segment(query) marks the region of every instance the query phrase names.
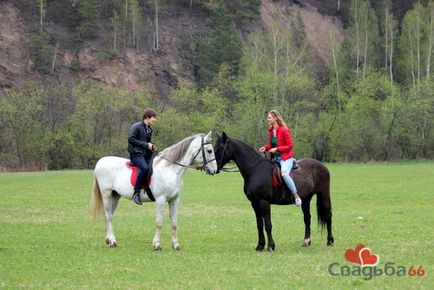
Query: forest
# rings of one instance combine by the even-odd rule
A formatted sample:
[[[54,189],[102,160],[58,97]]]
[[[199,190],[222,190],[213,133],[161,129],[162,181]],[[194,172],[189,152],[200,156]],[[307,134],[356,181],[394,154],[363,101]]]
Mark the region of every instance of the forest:
[[[270,26],[259,25],[262,0],[173,0],[110,0],[102,1],[80,0],[18,0],[15,4],[32,23],[32,35],[28,42],[29,55],[36,71],[47,76],[53,73],[54,61],[61,45],[77,50],[85,43],[105,36],[106,50],[99,56],[109,59],[117,58],[127,47],[143,54],[159,54],[164,49],[159,42],[159,33],[163,28],[158,21],[158,14],[177,5],[187,13],[194,7],[209,17],[207,34],[198,36],[192,41],[186,41],[176,50],[183,61],[182,69],[191,81],[176,82],[168,97],[162,98],[144,82],[140,90],[130,91],[86,78],[73,85],[60,82],[56,85],[27,80],[22,87],[3,90],[0,95],[0,170],[35,170],[75,168],[92,168],[100,157],[110,155],[127,157],[127,133],[131,123],[138,122],[145,107],[154,107],[158,113],[153,140],[162,149],[190,135],[211,130],[240,138],[258,148],[266,142],[266,114],[272,108],[280,111],[293,136],[295,157],[300,158],[309,156],[325,162],[356,162],[434,159],[434,92],[433,71],[434,27],[434,1],[350,0],[325,0],[321,7],[342,23],[344,30],[342,36],[329,32],[327,46],[323,52],[329,56],[324,62],[319,62],[308,39],[302,17],[296,15],[289,20],[276,18]],[[75,60],[67,64],[71,72],[82,70],[80,61]],[[59,25],[63,30],[47,29],[48,23]],[[308,1],[289,1],[296,5],[309,5]],[[282,1],[267,1],[281,5]],[[147,27],[145,18],[152,21]]]

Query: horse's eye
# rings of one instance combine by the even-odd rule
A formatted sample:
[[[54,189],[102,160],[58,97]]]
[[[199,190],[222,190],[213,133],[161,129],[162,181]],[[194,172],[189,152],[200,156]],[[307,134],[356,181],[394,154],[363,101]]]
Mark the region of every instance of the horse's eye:
[[[206,151],[210,154],[213,152],[211,151],[213,150],[209,149]]]

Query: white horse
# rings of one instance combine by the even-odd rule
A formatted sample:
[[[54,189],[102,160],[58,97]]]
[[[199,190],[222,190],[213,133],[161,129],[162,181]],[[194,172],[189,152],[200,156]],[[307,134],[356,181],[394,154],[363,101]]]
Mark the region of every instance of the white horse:
[[[196,135],[186,138],[174,145],[167,148],[156,156],[153,160],[153,172],[151,182],[149,186],[155,199],[156,205],[156,231],[153,240],[153,246],[154,250],[161,250],[160,239],[160,233],[163,223],[163,214],[165,202],[169,203],[171,225],[172,229],[172,245],[175,250],[179,250],[180,246],[177,237],[177,210],[179,202],[179,196],[183,186],[183,177],[187,170],[191,164],[196,165],[195,169],[201,169],[205,170],[207,174],[215,174],[217,170],[213,147],[211,144],[211,131],[207,135],[203,134]],[[133,195],[134,188],[130,181],[132,170],[127,164],[130,160],[119,157],[107,156],[100,159],[95,166],[94,175],[94,182],[92,198],[92,213],[94,218],[104,210],[105,221],[106,225],[106,243],[111,247],[116,247],[117,243],[112,224],[112,218],[121,196],[131,200]],[[151,201],[143,188],[140,194],[141,201]]]

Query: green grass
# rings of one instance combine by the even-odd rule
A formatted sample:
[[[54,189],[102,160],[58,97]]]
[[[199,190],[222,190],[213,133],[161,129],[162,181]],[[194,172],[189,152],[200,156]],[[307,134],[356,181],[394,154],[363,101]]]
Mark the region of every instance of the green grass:
[[[93,171],[70,171],[0,174],[0,289],[33,288],[56,288],[183,289],[425,289],[433,288],[433,264],[434,162],[405,162],[391,164],[382,163],[364,164],[328,164],[332,177],[333,226],[335,241],[334,248],[326,248],[326,235],[316,225],[315,199],[312,205],[313,213],[312,244],[311,248],[301,248],[304,231],[301,210],[293,206],[272,206],[274,240],[277,244],[275,253],[258,253],[254,251],[257,241],[256,225],[253,212],[242,191],[242,177],[237,173],[224,173],[211,177],[195,171],[187,172],[179,210],[179,237],[182,249],[179,253],[171,249],[167,206],[162,237],[162,252],[153,252],[151,243],[154,232],[154,204],[147,203],[140,207],[123,198],[114,217],[114,225],[119,248],[111,249],[105,245],[105,227],[102,219],[93,224],[88,216]],[[383,268],[390,261],[397,267],[423,266],[426,274],[422,277],[379,276],[366,281],[363,277],[348,276],[332,277],[328,271],[329,265],[336,262],[343,266],[353,266],[344,259],[344,250],[355,247],[362,242],[381,258],[378,268]]]

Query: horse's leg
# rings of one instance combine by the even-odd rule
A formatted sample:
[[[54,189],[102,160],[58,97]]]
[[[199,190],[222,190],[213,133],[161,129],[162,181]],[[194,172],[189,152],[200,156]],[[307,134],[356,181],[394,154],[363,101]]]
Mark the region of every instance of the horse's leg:
[[[178,250],[180,250],[180,247],[177,236],[177,210],[179,203],[179,196],[177,196],[177,197],[170,200],[169,201],[169,208],[172,232],[172,245],[173,249]]]
[[[261,251],[264,249],[265,243],[265,237],[263,231],[264,224],[263,221],[260,204],[259,202],[253,202],[252,200],[251,204],[254,210],[256,218],[258,235],[258,244],[255,250],[257,251]]]
[[[270,203],[267,201],[262,199],[260,202],[261,206],[261,210],[264,220],[265,224],[265,228],[267,235],[268,239],[268,243],[267,250],[271,252],[275,250],[275,243],[272,236],[272,231],[271,212]]]
[[[311,242],[311,222],[310,205],[312,197],[312,195],[309,196],[303,200],[302,206],[303,216],[304,214],[305,233],[304,240],[302,246],[306,247],[310,246]]]
[[[153,246],[154,250],[161,250],[160,237],[161,231],[163,224],[163,218],[164,206],[166,202],[166,197],[164,196],[159,196],[156,200],[156,231],[153,240]]]
[[[112,224],[112,219],[114,211],[117,205],[118,197],[116,201],[114,200],[116,199],[113,195],[111,191],[107,191],[103,193],[103,199],[104,211],[106,226],[106,243],[107,243],[109,247],[116,247],[117,243]]]

